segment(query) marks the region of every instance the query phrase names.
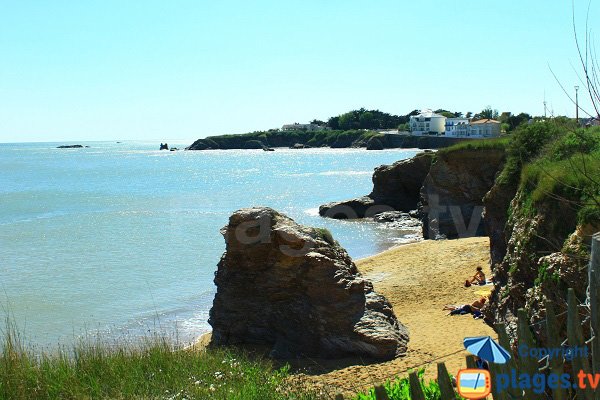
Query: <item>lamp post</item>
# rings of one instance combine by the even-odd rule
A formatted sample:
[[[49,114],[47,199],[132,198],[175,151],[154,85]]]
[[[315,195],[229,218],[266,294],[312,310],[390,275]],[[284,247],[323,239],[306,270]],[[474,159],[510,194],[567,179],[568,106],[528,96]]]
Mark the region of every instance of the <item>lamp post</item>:
[[[578,91],[579,87],[580,86],[576,85],[573,87],[575,88],[576,96],[576,118],[577,124],[579,124],[578,111]]]

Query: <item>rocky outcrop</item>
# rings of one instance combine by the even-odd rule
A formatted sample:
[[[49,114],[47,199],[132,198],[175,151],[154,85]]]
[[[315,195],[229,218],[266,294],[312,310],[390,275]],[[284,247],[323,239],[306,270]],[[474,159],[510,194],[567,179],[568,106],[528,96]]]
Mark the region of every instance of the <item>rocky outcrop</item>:
[[[587,279],[587,265],[589,258],[589,246],[592,234],[600,229],[600,224],[581,226],[577,225],[577,209],[573,207],[567,199],[553,198],[533,208],[528,193],[521,187],[510,204],[511,213],[507,221],[505,230],[507,239],[505,246],[505,255],[500,261],[492,263],[495,285],[490,301],[483,311],[490,322],[504,322],[515,337],[518,308],[524,308],[528,310],[532,325],[545,317],[545,299],[552,301],[558,310],[564,309],[566,304],[566,289],[570,287],[575,289],[578,298],[584,299]],[[545,338],[542,324],[536,324],[534,328],[543,346]]]
[[[328,203],[319,207],[320,216],[339,219],[346,219],[370,217],[385,211],[408,211],[416,209],[420,198],[419,195],[420,189],[428,173],[435,156],[433,152],[422,152],[410,159],[399,161],[391,165],[383,165],[376,168],[372,177],[373,185],[373,191],[367,196],[345,201]]]
[[[84,147],[83,145],[77,144],[75,145],[65,145],[57,146],[57,148],[62,149],[67,149],[80,148],[84,148]],[[86,147],[90,147],[88,146],[84,146]]]
[[[502,169],[505,159],[505,150],[496,148],[483,148],[475,150],[466,148],[449,151],[442,151],[437,153],[436,161],[432,166],[422,186],[420,195],[421,201],[420,210],[423,216],[423,235],[426,239],[467,237],[474,236],[482,236],[486,234],[482,218],[483,206],[483,198],[492,187],[496,177]]]
[[[492,266],[500,263],[506,254],[507,239],[506,225],[508,221],[508,215],[510,204],[516,194],[518,183],[513,179],[500,181],[497,179],[494,185],[483,199],[484,210],[483,215],[483,219],[485,230],[490,239],[490,254]]]
[[[212,345],[261,344],[271,346],[271,356],[279,357],[315,356],[333,358],[355,355],[380,359],[389,359],[405,354],[409,332],[396,318],[389,302],[374,291],[371,283],[362,277],[346,251],[333,239],[329,231],[301,226],[289,218],[269,208],[249,208],[235,212],[222,232],[226,241],[226,250],[219,263],[215,278],[217,289],[209,321],[213,328]]]
[[[383,150],[384,146],[380,139],[377,137],[371,137],[366,143],[366,149],[369,150]]]
[[[167,143],[161,143],[160,146],[159,150],[169,150],[169,147]]]

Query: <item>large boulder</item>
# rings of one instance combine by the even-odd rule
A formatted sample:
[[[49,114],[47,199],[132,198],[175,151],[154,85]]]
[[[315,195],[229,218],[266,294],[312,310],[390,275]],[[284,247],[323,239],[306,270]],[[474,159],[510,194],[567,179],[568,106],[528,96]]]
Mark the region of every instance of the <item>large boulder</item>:
[[[390,359],[405,354],[409,337],[407,330],[396,318],[389,302],[374,291],[371,282],[363,278],[347,253],[326,230],[301,226],[289,218],[269,208],[250,208],[237,211],[230,217],[229,223],[222,231],[226,241],[226,250],[219,263],[215,278],[217,289],[209,321],[213,328],[212,345],[261,344],[270,346],[272,356],[283,358],[310,356],[337,358],[352,355],[380,359]]]
[[[447,238],[451,239],[476,236],[486,236],[485,227],[482,217],[484,208],[483,199],[493,186],[497,176],[502,169],[505,161],[505,153],[503,149],[490,147],[474,150],[466,148],[449,151],[441,151],[436,154],[436,161],[431,167],[421,189],[421,197],[420,208],[423,218],[423,236],[427,239]]]
[[[338,219],[346,219],[372,217],[380,213],[388,211],[402,211],[406,212],[416,209],[420,198],[420,189],[430,169],[434,156],[434,152],[423,152],[409,159],[398,161],[391,165],[383,165],[376,168],[372,177],[373,189],[369,195],[349,200],[329,203],[320,206],[319,211],[321,216]]]

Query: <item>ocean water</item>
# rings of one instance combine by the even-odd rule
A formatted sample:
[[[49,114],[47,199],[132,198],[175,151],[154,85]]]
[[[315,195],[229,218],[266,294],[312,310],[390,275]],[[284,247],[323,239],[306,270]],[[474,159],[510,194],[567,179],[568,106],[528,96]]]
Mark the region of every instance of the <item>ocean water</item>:
[[[219,231],[235,209],[260,205],[273,207],[303,224],[328,228],[354,258],[365,257],[407,240],[401,233],[372,222],[326,220],[318,216],[318,205],[369,193],[372,187],[371,176],[376,166],[411,157],[417,150],[310,149],[300,150],[279,149],[273,153],[254,150],[160,152],[156,142],[90,142],[85,149],[56,149],[57,143],[0,144],[0,318],[0,330],[4,328],[5,316],[11,316],[28,341],[44,347],[70,343],[82,336],[100,334],[104,337],[141,334],[156,330],[167,331],[186,343],[210,329],[207,319],[215,289],[212,281],[217,264],[225,246]],[[170,143],[182,149],[188,143]]]

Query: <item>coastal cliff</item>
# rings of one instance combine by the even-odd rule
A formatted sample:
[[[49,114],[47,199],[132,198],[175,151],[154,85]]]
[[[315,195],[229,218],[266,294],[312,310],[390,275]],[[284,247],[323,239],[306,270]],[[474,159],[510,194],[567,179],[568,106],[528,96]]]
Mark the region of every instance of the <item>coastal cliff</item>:
[[[467,147],[452,148],[436,153],[436,160],[422,184],[420,191],[420,208],[423,224],[423,236],[427,239],[446,238],[451,239],[486,235],[485,227],[482,218],[484,196],[493,186],[496,176],[502,168],[505,158],[505,149],[501,146],[480,146],[475,149]]]
[[[502,322],[506,324],[511,335],[515,334],[517,309],[526,308],[532,324],[545,317],[544,302],[548,299],[557,305],[557,313],[566,308],[566,288],[574,288],[579,299],[585,299],[590,235],[600,230],[600,128],[581,129],[555,120],[520,126],[512,135],[500,139],[475,141],[459,144],[439,151],[426,162],[423,155],[389,166],[379,167],[373,177],[374,187],[372,194],[350,201],[326,204],[321,207],[321,215],[340,219],[339,210],[350,210],[360,217],[380,212],[381,207],[404,210],[416,204],[413,190],[419,187],[418,213],[423,223],[423,236],[427,239],[490,236],[490,257],[494,286],[490,300],[483,310],[487,322],[491,324]],[[418,173],[408,178],[407,167],[416,165],[420,156]],[[543,342],[546,333],[538,331],[538,338]],[[395,179],[381,179],[387,173]]]
[[[539,124],[518,132],[510,143],[506,166],[485,198],[485,220],[490,232],[491,260],[495,283],[490,302],[483,310],[490,322],[502,322],[506,324],[510,334],[515,335],[518,308],[525,308],[541,343],[545,343],[546,333],[541,324],[534,324],[545,318],[545,301],[549,300],[555,305],[557,314],[566,309],[567,288],[573,288],[581,302],[586,298],[591,234],[600,231],[600,138],[598,129],[576,130],[549,124]]]
[[[320,206],[319,211],[321,216],[339,219],[346,219],[372,217],[380,213],[392,210],[408,212],[413,210],[415,215],[419,215],[423,223],[423,237],[427,239],[481,236],[486,235],[485,227],[482,217],[484,196],[492,188],[496,177],[502,169],[505,159],[504,140],[480,140],[465,143],[436,152],[426,152],[418,154],[412,158],[376,168],[373,177],[373,190],[369,195],[349,200],[329,203]]]
[[[408,331],[397,319],[389,302],[382,296],[374,291],[372,283],[361,276],[347,252],[333,239],[328,231],[299,225],[289,218],[269,208],[250,208],[237,211],[230,217],[229,223],[222,231],[226,241],[226,250],[219,263],[215,278],[217,289],[209,321],[213,328],[211,343],[215,345],[255,344],[270,346],[273,358],[294,358],[304,356],[316,356],[328,358],[338,358],[350,355],[381,359],[391,359],[403,355],[407,350]]]
[[[304,148],[319,147],[342,148],[365,148],[369,150],[376,150],[400,148],[438,149],[451,146],[467,139],[461,138],[452,138],[440,136],[415,136],[403,134],[391,133],[386,134],[375,131],[361,129],[347,130],[320,130],[316,131],[294,130],[274,130],[260,131],[235,135],[219,135],[197,140],[185,149],[194,150],[259,149],[264,147],[271,148]]]
[[[319,210],[320,216],[339,219],[349,219],[371,217],[379,213],[387,211],[402,211],[407,212],[416,209],[420,198],[419,191],[429,171],[434,155],[432,151],[418,154],[410,159],[399,161],[391,165],[383,165],[376,168],[372,176],[373,190],[369,195],[350,200],[328,203],[320,206]]]

